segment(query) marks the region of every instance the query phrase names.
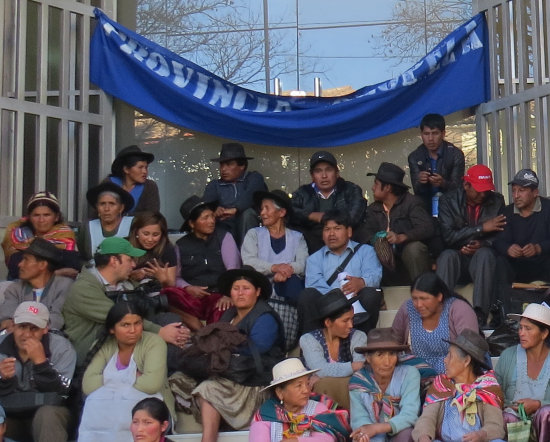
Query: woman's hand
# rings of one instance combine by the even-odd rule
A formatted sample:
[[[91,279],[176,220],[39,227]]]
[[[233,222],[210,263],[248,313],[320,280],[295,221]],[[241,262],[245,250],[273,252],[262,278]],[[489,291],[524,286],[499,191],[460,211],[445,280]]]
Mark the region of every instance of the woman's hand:
[[[512,408],[516,410],[517,412],[518,405],[519,403],[523,403],[525,411],[527,415],[530,415],[537,411],[541,406],[541,402],[540,401],[527,398],[523,399],[521,399],[517,400]]]
[[[207,291],[208,287],[209,286],[190,286],[192,285],[183,288],[192,296],[199,299],[210,295],[210,292]]]
[[[352,362],[352,369],[354,372],[359,370],[363,368],[364,364],[365,364],[364,361],[355,361],[357,362]]]
[[[174,285],[174,282],[172,281],[169,264],[161,265],[156,258],[148,262],[144,268],[146,275],[150,277],[153,277],[159,281],[163,287]]]
[[[312,375],[311,375],[308,381],[308,384],[311,390],[314,387],[315,383],[319,381],[321,379],[318,375],[314,374]]]
[[[432,442],[432,440],[429,436],[425,435],[423,435],[419,437],[418,442]]]
[[[292,266],[288,264],[284,263],[276,264],[271,266],[271,271],[274,275],[274,282],[284,282],[294,274],[294,270]]]
[[[487,440],[487,435],[486,431],[482,430],[481,430],[469,433],[463,435],[462,440],[464,442],[482,442],[486,440]]]
[[[353,432],[351,434],[352,440],[360,442],[368,442],[373,437],[379,434],[384,434],[392,431],[390,423],[376,423],[374,424],[367,424],[363,425]]]
[[[177,346],[183,348],[189,340],[190,336],[190,330],[180,322],[169,324],[161,328],[158,333],[161,338],[166,342]]]
[[[233,304],[232,299],[226,296],[222,296],[217,302],[215,307],[221,311],[224,311],[230,308]]]

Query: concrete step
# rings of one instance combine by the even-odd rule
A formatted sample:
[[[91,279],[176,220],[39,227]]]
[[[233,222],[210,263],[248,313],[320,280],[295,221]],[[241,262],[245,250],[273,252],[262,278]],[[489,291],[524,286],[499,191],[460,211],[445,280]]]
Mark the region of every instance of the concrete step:
[[[249,433],[248,431],[235,431],[233,432],[223,432],[218,435],[218,441],[223,442],[244,442],[248,441]],[[167,440],[177,442],[177,441],[196,442],[201,442],[202,433],[195,433],[191,434],[181,434],[167,436]]]

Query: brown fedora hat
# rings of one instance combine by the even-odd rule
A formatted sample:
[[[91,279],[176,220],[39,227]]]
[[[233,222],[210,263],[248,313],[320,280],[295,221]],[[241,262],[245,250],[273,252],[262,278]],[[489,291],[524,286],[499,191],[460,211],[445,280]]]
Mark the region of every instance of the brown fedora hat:
[[[483,337],[476,331],[469,329],[465,329],[453,340],[449,340],[443,339],[443,341],[456,346],[465,352],[469,355],[486,369],[492,369],[485,360],[485,354],[489,351],[489,347],[484,337]]]
[[[357,347],[354,352],[363,353],[382,350],[391,351],[405,351],[409,349],[408,345],[401,343],[399,338],[391,328],[377,328],[369,331],[367,337],[367,345],[362,347]]]

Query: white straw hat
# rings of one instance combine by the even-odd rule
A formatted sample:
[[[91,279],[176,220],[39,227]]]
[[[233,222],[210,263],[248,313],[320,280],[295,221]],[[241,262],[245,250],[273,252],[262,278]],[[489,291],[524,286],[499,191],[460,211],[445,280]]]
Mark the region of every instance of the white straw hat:
[[[280,362],[273,367],[272,372],[273,379],[269,386],[265,387],[262,391],[285,382],[319,371],[319,369],[307,370],[300,359],[296,358],[289,358]]]
[[[540,304],[532,303],[527,306],[522,314],[509,314],[507,315],[510,319],[518,321],[523,317],[532,320],[539,322],[546,325],[550,328],[550,308]]]

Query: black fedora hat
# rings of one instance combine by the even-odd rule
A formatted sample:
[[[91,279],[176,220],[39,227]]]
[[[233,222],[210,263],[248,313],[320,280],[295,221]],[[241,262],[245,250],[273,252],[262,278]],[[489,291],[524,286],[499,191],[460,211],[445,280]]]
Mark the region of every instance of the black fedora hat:
[[[405,171],[398,166],[392,163],[386,162],[382,162],[379,167],[377,173],[367,173],[367,176],[375,176],[375,178],[382,182],[398,186],[404,188],[408,189],[410,187],[408,185],[404,184],[403,179],[405,175]]]
[[[106,181],[88,190],[86,194],[87,201],[94,207],[96,207],[98,198],[102,193],[107,192],[116,193],[119,197],[121,202],[124,206],[124,213],[128,212],[134,205],[134,200],[130,193],[129,193],[115,183],[108,181]]]
[[[123,172],[123,166],[125,162],[128,157],[133,156],[138,157],[149,164],[155,159],[154,155],[148,152],[144,152],[136,145],[130,145],[120,150],[117,154],[112,164],[111,169],[111,173],[116,176],[122,176]]]
[[[232,284],[236,281],[244,277],[250,279],[256,287],[260,287],[260,294],[259,299],[267,300],[272,295],[272,285],[268,278],[264,275],[256,271],[253,267],[244,265],[241,269],[234,269],[224,272],[218,279],[217,286],[221,293],[228,296],[230,295]]]
[[[483,367],[487,369],[492,369],[485,360],[485,354],[489,351],[489,347],[484,337],[474,330],[469,329],[465,329],[453,340],[449,340],[443,339],[443,341],[456,346],[461,349],[469,355]]]
[[[212,158],[211,161],[218,162],[223,162],[240,159],[244,159],[249,160],[253,159],[253,157],[247,157],[245,153],[243,145],[239,143],[223,143],[221,150],[219,158]]]
[[[340,289],[336,288],[337,289],[333,289],[322,296],[318,303],[319,305],[319,319],[323,320],[339,310],[346,308],[351,308],[352,304],[358,299],[348,300]]]
[[[270,192],[266,191],[258,191],[254,192],[253,196],[254,206],[257,207],[258,211],[260,210],[262,201],[265,199],[269,199],[274,201],[282,208],[286,209],[287,215],[289,217],[292,211],[292,206],[291,201],[288,195],[284,191],[277,189]]]
[[[57,266],[61,263],[61,253],[59,249],[52,243],[42,238],[36,237],[31,243],[27,249],[23,250],[23,254],[30,254],[36,257],[46,260],[51,263]]]
[[[196,195],[192,195],[183,202],[180,207],[180,213],[184,221],[179,231],[189,231],[190,229],[188,222],[192,216],[193,212],[204,206],[206,206],[213,211],[215,211],[218,205],[217,201],[210,202],[206,202]]]

